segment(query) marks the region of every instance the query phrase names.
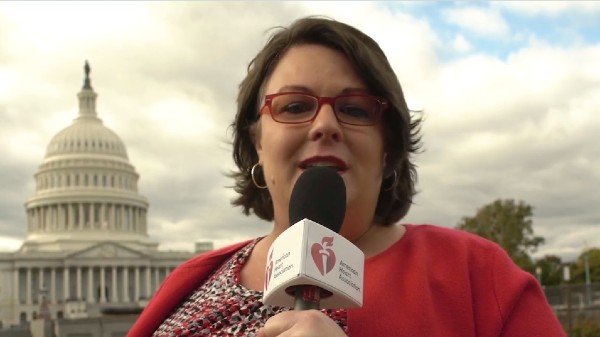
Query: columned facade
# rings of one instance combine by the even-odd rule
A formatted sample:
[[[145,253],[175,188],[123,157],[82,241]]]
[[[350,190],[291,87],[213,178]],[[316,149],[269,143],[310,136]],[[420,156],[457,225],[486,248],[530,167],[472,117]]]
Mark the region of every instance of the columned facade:
[[[13,253],[0,253],[0,325],[23,324],[39,315],[41,302],[47,303],[52,318],[70,316],[68,303],[77,302],[79,307],[85,307],[87,317],[99,316],[104,308],[142,308],[173,268],[199,252],[166,252],[158,250],[158,244],[149,238],[147,228],[148,201],[138,191],[139,175],[129,161],[126,148],[119,136],[103,124],[96,111],[96,94],[91,85],[90,69],[86,61],[84,84],[78,95],[79,111],[72,124],[56,134],[47,146],[46,154],[34,177],[36,187],[35,192],[26,202],[26,220],[24,224],[27,235],[20,249]]]
[[[124,205],[107,202],[90,203],[82,202],[64,202],[51,205],[42,205],[34,206],[27,210],[27,224],[28,232],[32,234],[63,231],[68,232],[75,230],[106,230],[144,234],[145,230],[146,209],[143,205],[135,204]]]

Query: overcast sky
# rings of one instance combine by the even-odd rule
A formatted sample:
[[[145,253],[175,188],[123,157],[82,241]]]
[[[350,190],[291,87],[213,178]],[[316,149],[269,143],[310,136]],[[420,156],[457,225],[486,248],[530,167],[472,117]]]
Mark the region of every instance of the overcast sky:
[[[140,175],[139,192],[149,199],[149,234],[165,249],[192,250],[195,241],[214,241],[216,247],[269,232],[271,225],[230,206],[232,181],[223,175],[232,168],[229,125],[234,115],[236,91],[249,62],[268,37],[268,29],[306,15],[322,14],[352,24],[377,40],[388,56],[404,88],[411,109],[424,109],[424,152],[416,158],[419,169],[418,195],[404,223],[430,223],[453,228],[463,216],[473,216],[478,208],[499,198],[522,200],[534,206],[534,231],[547,239],[535,256],[554,254],[568,260],[579,256],[586,241],[589,246],[600,247],[600,102],[600,4],[593,2],[406,2],[168,2],[21,2],[0,1],[0,251],[17,250],[26,235],[25,200],[36,192],[33,177],[53,136],[70,124],[77,114],[77,96],[83,82],[83,63],[90,61],[92,85],[98,94],[97,111],[104,124],[118,134],[126,145],[130,160]]]

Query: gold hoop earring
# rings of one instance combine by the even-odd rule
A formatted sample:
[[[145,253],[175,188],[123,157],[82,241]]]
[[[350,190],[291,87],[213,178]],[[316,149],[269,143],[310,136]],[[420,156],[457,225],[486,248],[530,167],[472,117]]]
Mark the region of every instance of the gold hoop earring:
[[[383,190],[386,192],[393,190],[396,186],[397,182],[397,172],[394,168],[393,174],[394,172],[394,179],[390,187],[389,187]]]
[[[259,185],[256,180],[254,175],[255,173],[255,169],[261,164],[257,163],[253,165],[251,169],[251,178],[255,186],[260,189],[264,189],[267,188],[266,182],[265,185]]]

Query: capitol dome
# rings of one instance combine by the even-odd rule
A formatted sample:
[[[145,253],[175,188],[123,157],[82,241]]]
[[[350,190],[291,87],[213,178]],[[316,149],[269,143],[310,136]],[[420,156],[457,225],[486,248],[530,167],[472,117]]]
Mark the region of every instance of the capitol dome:
[[[35,251],[82,249],[90,244],[109,239],[123,243],[137,249],[155,249],[158,244],[149,241],[147,230],[147,199],[138,193],[138,185],[139,175],[129,160],[125,145],[118,135],[103,124],[96,111],[96,94],[91,85],[89,65],[86,61],[84,85],[78,94],[79,106],[78,114],[71,125],[58,132],[51,140],[47,147],[46,154],[35,175],[37,193],[26,201],[28,219],[26,240],[20,250]]]
[[[109,155],[122,158],[128,160],[126,149],[124,144],[117,134],[103,125],[102,120],[98,118],[95,106],[97,95],[91,86],[91,81],[89,76],[90,70],[89,66],[86,61],[85,70],[85,78],[82,90],[78,95],[79,101],[79,112],[78,117],[74,120],[72,125],[64,129],[54,136],[47,147],[46,159],[55,156],[78,154],[76,155],[97,154]]]
[[[115,132],[104,126],[102,122],[99,118],[80,118],[74,120],[72,125],[64,129],[55,135],[47,147],[46,158],[63,155],[78,154],[101,154],[128,159],[126,149],[122,141]]]

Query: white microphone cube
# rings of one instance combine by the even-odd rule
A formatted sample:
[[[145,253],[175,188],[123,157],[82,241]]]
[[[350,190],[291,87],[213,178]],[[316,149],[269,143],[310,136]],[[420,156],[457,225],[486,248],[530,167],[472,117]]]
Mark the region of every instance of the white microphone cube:
[[[342,236],[321,225],[310,220],[305,219],[298,222],[279,235],[271,246],[267,256],[267,262],[263,298],[263,303],[276,306],[294,307],[294,292],[287,291],[291,287],[302,285],[316,286],[331,293],[330,297],[321,295],[319,307],[327,309],[362,307],[363,297],[364,253],[357,247]]]

